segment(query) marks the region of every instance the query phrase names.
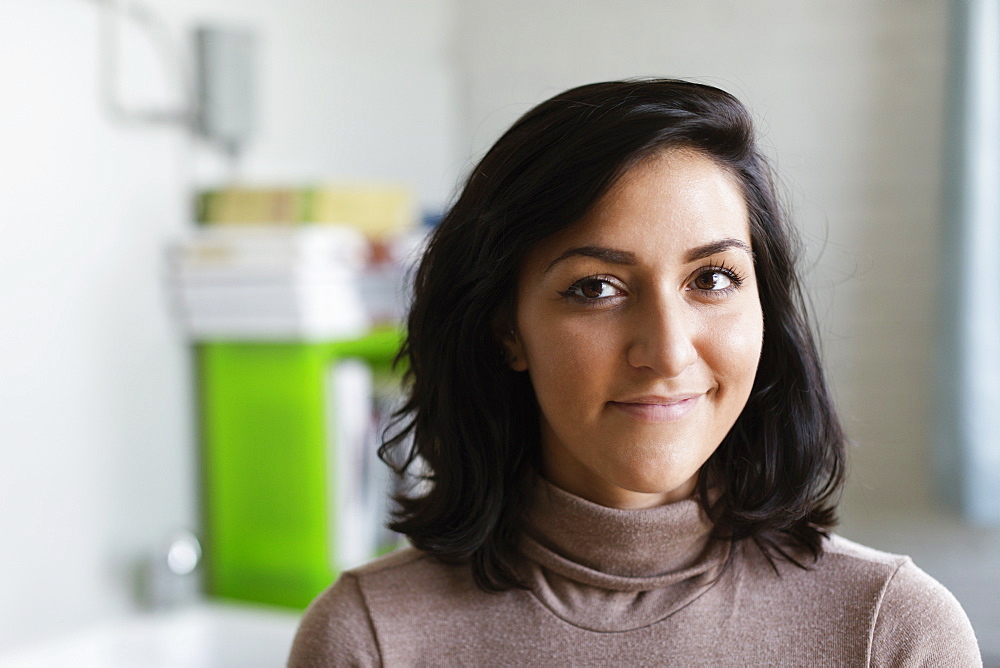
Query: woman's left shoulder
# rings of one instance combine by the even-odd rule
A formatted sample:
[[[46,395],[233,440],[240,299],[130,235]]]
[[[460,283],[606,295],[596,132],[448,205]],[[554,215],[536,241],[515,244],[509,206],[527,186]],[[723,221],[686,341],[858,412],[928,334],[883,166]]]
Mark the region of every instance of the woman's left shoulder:
[[[832,535],[824,541],[823,554],[814,566],[818,574],[823,573],[847,586],[872,587],[878,590],[874,603],[870,650],[870,665],[913,665],[974,666],[981,665],[981,657],[973,628],[960,604],[948,589],[920,568],[907,556],[892,554],[861,545],[837,535]]]

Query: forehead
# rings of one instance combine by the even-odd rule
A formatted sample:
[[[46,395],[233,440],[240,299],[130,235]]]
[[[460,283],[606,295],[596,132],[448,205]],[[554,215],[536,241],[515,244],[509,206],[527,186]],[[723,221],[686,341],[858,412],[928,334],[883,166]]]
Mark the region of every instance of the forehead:
[[[748,212],[738,179],[710,158],[696,151],[675,149],[652,155],[628,171],[594,205],[582,219],[539,243],[526,258],[525,270],[543,268],[567,248],[579,245],[599,245],[631,251],[643,262],[656,263],[682,257],[688,250],[723,239],[739,239],[750,245]]]

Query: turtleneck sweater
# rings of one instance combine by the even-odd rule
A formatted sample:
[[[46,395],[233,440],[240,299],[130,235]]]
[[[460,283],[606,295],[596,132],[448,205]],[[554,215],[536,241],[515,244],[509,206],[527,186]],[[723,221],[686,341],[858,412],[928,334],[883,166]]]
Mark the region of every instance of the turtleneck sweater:
[[[712,525],[693,498],[647,510],[618,510],[596,505],[540,480],[526,519],[520,547],[524,557],[519,574],[531,588],[492,593],[477,588],[468,565],[448,565],[414,548],[405,548],[344,574],[307,609],[293,644],[289,666],[543,665],[547,666],[628,665],[686,666],[805,665],[898,666],[981,666],[975,634],[955,597],[907,558],[866,548],[835,535],[825,540],[821,557],[804,569],[784,560],[769,561],[752,541],[733,542],[711,538]]]

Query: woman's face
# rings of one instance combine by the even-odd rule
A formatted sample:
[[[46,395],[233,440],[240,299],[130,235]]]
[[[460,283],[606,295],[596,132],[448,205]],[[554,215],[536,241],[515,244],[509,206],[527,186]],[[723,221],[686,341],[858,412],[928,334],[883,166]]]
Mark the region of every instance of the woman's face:
[[[543,474],[558,487],[602,505],[619,508],[650,507],[686,498],[693,492],[699,470],[733,425],[749,397],[761,352],[763,323],[750,246],[747,209],[737,181],[708,157],[688,150],[672,150],[656,155],[634,167],[580,221],[539,243],[529,251],[519,275],[514,334],[507,341],[515,371],[528,371],[539,404]]]

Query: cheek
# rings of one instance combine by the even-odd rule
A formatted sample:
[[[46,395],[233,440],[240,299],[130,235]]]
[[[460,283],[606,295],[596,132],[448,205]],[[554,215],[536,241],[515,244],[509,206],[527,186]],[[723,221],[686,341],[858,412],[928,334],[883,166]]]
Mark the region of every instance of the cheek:
[[[754,380],[761,353],[763,337],[763,319],[759,303],[755,298],[749,307],[715,319],[707,324],[705,333],[707,345],[703,346],[704,359],[720,378],[728,381],[730,389],[741,394],[748,394]]]
[[[520,322],[531,323],[530,328],[522,328],[521,333],[528,364],[528,371],[539,402],[545,410],[564,411],[577,402],[591,403],[591,397],[605,394],[607,387],[607,381],[617,357],[615,333],[601,324],[601,318],[547,318],[542,314],[525,312]]]

